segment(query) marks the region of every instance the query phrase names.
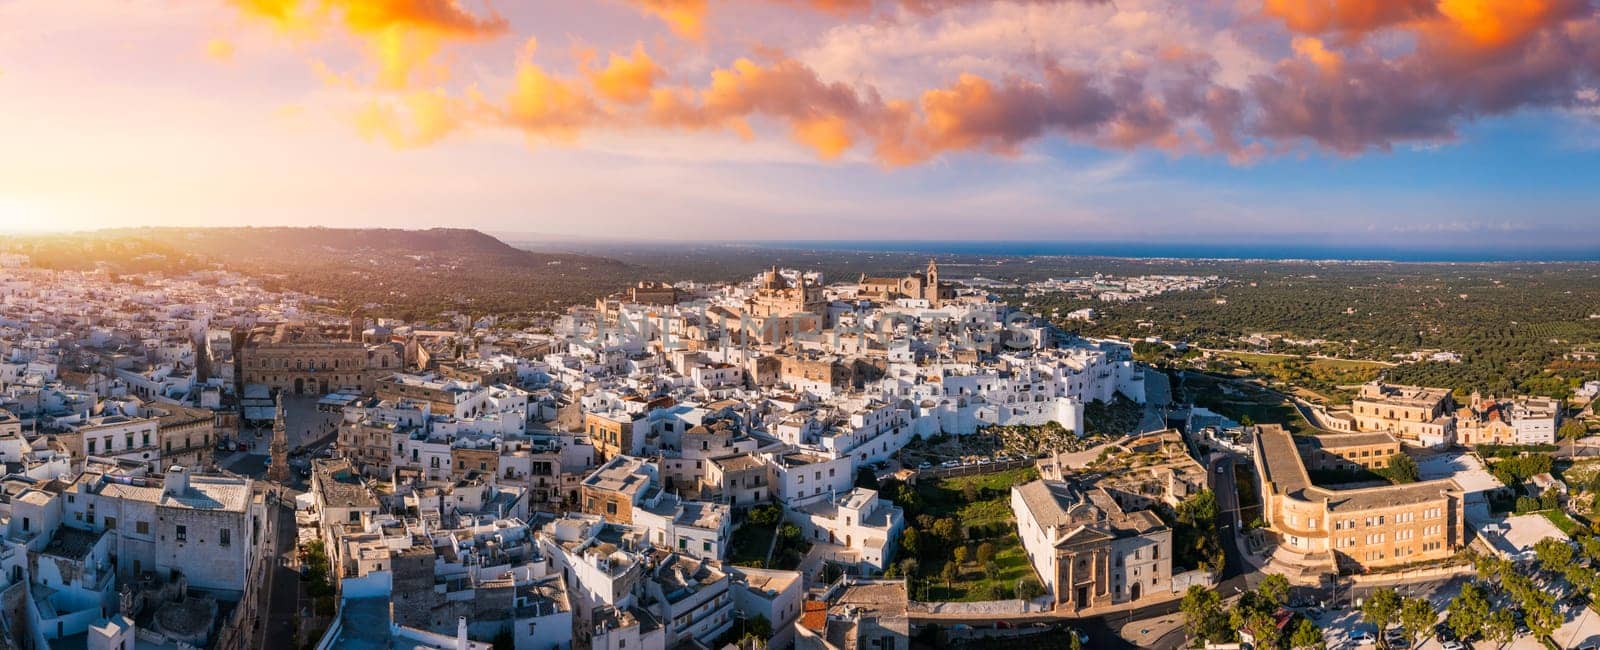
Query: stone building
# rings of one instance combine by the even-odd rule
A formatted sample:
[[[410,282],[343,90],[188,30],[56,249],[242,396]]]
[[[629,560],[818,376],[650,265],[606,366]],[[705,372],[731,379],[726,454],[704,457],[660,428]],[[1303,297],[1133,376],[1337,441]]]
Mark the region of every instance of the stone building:
[[[392,374],[375,382],[374,393],[377,399],[392,402],[409,401],[428,404],[432,414],[457,417],[470,417],[476,415],[484,393],[480,385],[453,379],[441,379],[428,376],[404,374]]]
[[[1386,468],[1395,456],[1402,453],[1400,444],[1391,434],[1376,432],[1311,436],[1305,437],[1302,441],[1308,447],[1305,462],[1310,470],[1355,470],[1359,469],[1376,470]]]
[[[627,292],[627,297],[630,303],[663,306],[677,304],[682,298],[682,292],[670,283],[649,281],[641,281],[634,286],[629,288]]]
[[[660,492],[657,467],[645,459],[617,455],[585,478],[580,488],[580,499],[581,513],[602,516],[608,522],[626,524],[633,522],[633,509],[646,499]]]
[[[1126,511],[1118,500],[1099,487],[1086,487],[1074,481],[1038,480],[1012,488],[1011,508],[1017,520],[1018,532],[1031,564],[1056,605],[1073,610],[1136,601],[1152,595],[1170,593],[1172,574],[1172,531],[1150,510]]]
[[[1350,410],[1357,431],[1391,433],[1404,440],[1425,446],[1435,446],[1454,443],[1455,427],[1451,395],[1449,389],[1394,385],[1374,381],[1363,385],[1358,394],[1352,400]]]
[[[384,344],[370,348],[358,339],[331,338],[314,326],[280,324],[272,327],[258,327],[243,336],[235,352],[241,380],[246,384],[263,384],[276,391],[290,392],[296,395],[322,395],[336,390],[349,389],[365,393],[373,390],[376,378],[402,370],[403,360],[395,344]]]
[[[589,436],[595,447],[598,459],[602,460],[622,455],[632,455],[640,452],[644,436],[650,431],[645,416],[642,412],[631,413],[620,409],[606,412],[590,412],[584,414],[584,430]]]
[[[500,446],[497,441],[489,440],[464,439],[455,441],[451,448],[451,464],[455,469],[454,476],[459,477],[465,476],[472,472],[476,472],[493,480],[499,474]]]
[[[808,600],[803,603],[803,612],[794,625],[795,648],[805,650],[907,650],[910,646],[909,590],[904,580],[875,580],[847,577],[824,593],[825,600]]]
[[[911,274],[901,277],[870,277],[862,275],[859,280],[858,297],[865,298],[887,303],[899,299],[908,299],[926,301],[929,307],[939,308],[945,300],[954,298],[954,287],[940,282],[936,262],[931,258],[924,274]]]
[[[134,461],[146,464],[149,469],[158,469],[161,463],[160,422],[157,418],[132,417],[118,414],[91,417],[74,426],[71,430],[58,436],[58,440],[76,457],[82,458],[93,457]]]
[[[1260,425],[1253,443],[1254,460],[1261,483],[1263,517],[1268,529],[1283,538],[1275,551],[1275,561],[1301,569],[1298,575],[1286,575],[1292,580],[1312,580],[1343,569],[1367,570],[1448,558],[1465,543],[1463,492],[1453,479],[1350,489],[1333,489],[1315,485],[1310,479],[1303,454],[1315,453],[1315,446],[1298,447],[1294,438],[1279,425]]]
[[[786,278],[775,265],[764,276],[744,306],[744,312],[753,317],[764,318],[789,316],[802,313],[821,315],[826,313],[827,302],[823,286],[807,278],[804,273],[799,273],[795,279]]]
[[[259,510],[250,479],[224,476],[191,475],[187,467],[170,467],[162,479],[113,475],[100,470],[88,470],[75,479],[65,492],[64,517],[94,530],[115,531],[111,550],[118,576],[129,580],[149,571],[164,580],[181,573],[191,587],[232,595],[244,594],[249,587],[248,576],[266,511]]]
[[[158,436],[161,447],[162,464],[195,467],[206,465],[211,459],[215,433],[216,415],[212,410],[165,404],[159,404],[151,409],[158,417]]]

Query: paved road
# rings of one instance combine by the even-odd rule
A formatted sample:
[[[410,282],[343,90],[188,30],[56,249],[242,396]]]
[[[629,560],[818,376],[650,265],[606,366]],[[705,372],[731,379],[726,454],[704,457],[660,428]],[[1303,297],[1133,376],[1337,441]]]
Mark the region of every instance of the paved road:
[[[1258,575],[1251,581],[1253,567],[1244,562],[1239,550],[1237,534],[1240,529],[1239,504],[1236,486],[1235,459],[1232,455],[1225,455],[1207,467],[1220,512],[1225,560],[1222,582],[1218,586],[1218,590],[1225,594],[1231,594],[1240,589],[1248,588],[1260,580]]]
[[[297,536],[292,493],[286,492],[275,507],[275,538],[272,543],[272,564],[267,570],[266,583],[263,588],[266,605],[264,612],[265,624],[256,630],[255,648],[282,648],[293,647],[299,617],[299,574],[287,565],[296,552]]]

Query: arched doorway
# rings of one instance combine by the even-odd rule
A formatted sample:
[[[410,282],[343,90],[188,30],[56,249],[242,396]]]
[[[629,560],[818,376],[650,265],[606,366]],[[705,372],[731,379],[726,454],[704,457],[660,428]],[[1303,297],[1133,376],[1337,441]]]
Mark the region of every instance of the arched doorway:
[[[1141,585],[1138,583],[1134,583],[1131,587],[1130,592],[1131,600],[1139,600],[1141,593]]]
[[[296,378],[294,384],[294,393],[297,395],[302,395],[304,392],[304,382],[303,378]]]

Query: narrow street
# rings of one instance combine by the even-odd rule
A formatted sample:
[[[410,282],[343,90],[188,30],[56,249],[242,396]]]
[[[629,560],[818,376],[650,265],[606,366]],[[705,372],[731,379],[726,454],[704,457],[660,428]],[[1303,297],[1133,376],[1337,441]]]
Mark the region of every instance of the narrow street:
[[[277,520],[275,524],[276,537],[273,541],[274,562],[268,571],[263,591],[266,604],[265,624],[257,632],[258,637],[255,648],[288,648],[293,647],[299,613],[299,598],[300,586],[298,573],[289,566],[296,550],[297,539],[292,493],[286,491],[284,497],[275,508]]]

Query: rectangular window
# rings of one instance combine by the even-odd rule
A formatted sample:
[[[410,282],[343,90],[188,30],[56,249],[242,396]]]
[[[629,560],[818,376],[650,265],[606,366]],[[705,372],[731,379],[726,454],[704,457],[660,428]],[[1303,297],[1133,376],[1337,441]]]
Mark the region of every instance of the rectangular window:
[[[143,535],[149,535],[149,521],[138,521],[136,524],[136,533]]]
[[[175,538],[177,542],[181,543],[186,542],[186,525],[176,525]]]
[[[220,528],[219,544],[224,547],[230,546],[231,542],[231,531],[227,528]]]

